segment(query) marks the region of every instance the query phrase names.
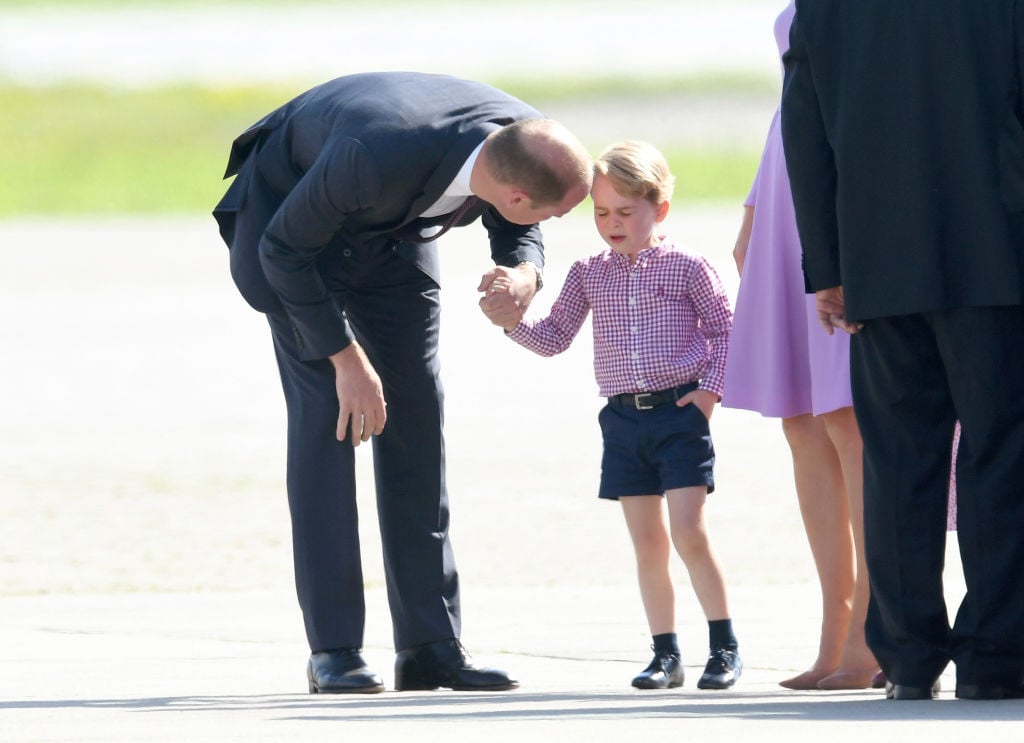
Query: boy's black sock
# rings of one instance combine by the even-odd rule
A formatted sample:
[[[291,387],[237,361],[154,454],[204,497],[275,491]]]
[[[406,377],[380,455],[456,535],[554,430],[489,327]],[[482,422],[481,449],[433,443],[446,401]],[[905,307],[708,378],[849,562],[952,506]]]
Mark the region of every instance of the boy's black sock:
[[[653,635],[653,648],[656,654],[673,654],[679,657],[680,651],[676,633],[663,633],[665,634]]]
[[[738,650],[738,642],[733,630],[731,619],[716,620],[709,621],[710,648],[721,648],[733,651]]]

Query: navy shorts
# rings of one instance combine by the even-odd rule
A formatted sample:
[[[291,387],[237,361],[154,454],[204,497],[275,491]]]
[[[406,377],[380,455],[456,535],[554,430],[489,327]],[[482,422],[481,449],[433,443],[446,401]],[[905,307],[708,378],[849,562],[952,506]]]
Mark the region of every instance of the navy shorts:
[[[615,500],[625,496],[663,494],[668,490],[705,485],[709,494],[714,490],[713,470],[715,455],[708,420],[697,406],[691,403],[683,407],[668,403],[649,410],[641,410],[611,400],[598,414],[604,444],[599,498]],[[697,388],[694,384],[685,386],[686,391]]]

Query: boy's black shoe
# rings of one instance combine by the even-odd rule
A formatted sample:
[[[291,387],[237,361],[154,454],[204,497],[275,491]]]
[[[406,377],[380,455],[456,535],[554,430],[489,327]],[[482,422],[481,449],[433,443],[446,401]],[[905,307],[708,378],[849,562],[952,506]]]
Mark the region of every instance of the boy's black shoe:
[[[632,686],[639,689],[663,689],[674,688],[682,686],[684,681],[684,668],[679,655],[670,653],[656,652],[653,659],[646,669],[632,680]]]
[[[734,685],[741,675],[742,669],[742,661],[737,651],[720,648],[711,649],[709,657],[703,673],[697,684],[698,689],[727,689]]]

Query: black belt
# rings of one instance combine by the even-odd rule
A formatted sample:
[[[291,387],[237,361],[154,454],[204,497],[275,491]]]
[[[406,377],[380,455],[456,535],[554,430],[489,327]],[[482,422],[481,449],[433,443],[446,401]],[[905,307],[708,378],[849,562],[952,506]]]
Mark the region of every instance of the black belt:
[[[661,391],[636,393],[624,393],[607,398],[610,404],[622,407],[633,408],[640,411],[653,409],[665,405],[674,403],[684,396],[698,387],[698,382],[692,382],[675,388]]]

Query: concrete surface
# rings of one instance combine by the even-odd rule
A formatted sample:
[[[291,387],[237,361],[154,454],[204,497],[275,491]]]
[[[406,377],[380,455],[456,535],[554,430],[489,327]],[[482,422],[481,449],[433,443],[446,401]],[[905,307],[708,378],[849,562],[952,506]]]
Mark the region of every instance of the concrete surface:
[[[288,524],[283,492],[283,409],[265,323],[235,295],[210,218],[174,220],[14,221],[0,222],[0,347],[5,348],[0,404],[0,741],[109,741],[336,740],[358,735],[383,740],[619,740],[677,736],[742,740],[962,740],[971,734],[1016,741],[1024,732],[1024,702],[977,703],[953,701],[951,668],[938,703],[886,703],[878,691],[796,693],[776,685],[814,660],[820,619],[816,579],[798,515],[786,447],[776,421],[721,408],[711,421],[718,451],[718,491],[709,499],[709,529],[724,563],[746,671],[735,690],[707,693],[693,688],[706,651],[706,626],[677,561],[678,619],[688,680],[682,690],[635,692],[627,683],[649,660],[649,641],[635,583],[631,548],[617,506],[595,499],[600,445],[588,329],[562,357],[542,360],[511,344],[478,313],[474,286],[489,263],[481,229],[458,230],[443,241],[445,274],[443,355],[455,550],[464,588],[464,641],[478,663],[509,669],[523,685],[510,693],[392,692],[364,699],[305,694],[306,647],[292,589]],[[367,659],[391,686],[393,657],[372,499],[369,451],[360,448],[362,526],[368,598]],[[712,258],[732,292],[736,284],[729,258],[739,210],[683,207],[671,216],[666,231]],[[599,248],[586,208],[547,226],[549,269],[537,312],[552,300],[572,259]],[[949,596],[955,602],[962,590],[954,539],[949,550]]]

